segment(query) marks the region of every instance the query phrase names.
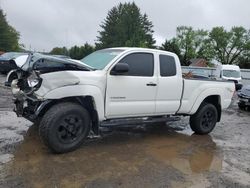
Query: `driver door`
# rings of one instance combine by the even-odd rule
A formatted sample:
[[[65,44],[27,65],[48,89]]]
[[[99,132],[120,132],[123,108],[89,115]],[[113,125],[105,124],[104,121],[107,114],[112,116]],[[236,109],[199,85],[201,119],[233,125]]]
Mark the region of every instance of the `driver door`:
[[[157,79],[154,67],[155,67],[154,54],[152,53],[131,53],[123,58],[119,63],[124,63],[128,64],[129,68],[128,72],[121,74],[112,75],[112,70],[107,76],[107,83],[106,98],[105,113],[107,118],[114,118],[123,117],[151,115],[155,114],[155,103],[157,88]]]

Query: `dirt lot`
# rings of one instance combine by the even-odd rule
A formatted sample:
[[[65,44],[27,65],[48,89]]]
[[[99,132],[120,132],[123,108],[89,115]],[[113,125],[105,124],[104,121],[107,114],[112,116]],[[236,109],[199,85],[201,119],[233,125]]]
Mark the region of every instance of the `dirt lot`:
[[[210,135],[204,136],[194,135],[190,129],[188,123],[188,117],[177,122],[169,123],[165,126],[139,126],[132,128],[124,128],[104,133],[102,138],[89,139],[79,150],[67,154],[57,155],[51,154],[44,145],[40,142],[37,131],[37,127],[24,119],[18,118],[12,111],[11,96],[9,90],[2,86],[4,78],[0,75],[0,167],[0,187],[105,187],[208,187],[250,187],[250,112],[239,110],[236,105],[236,98],[230,109],[223,112],[222,120]]]

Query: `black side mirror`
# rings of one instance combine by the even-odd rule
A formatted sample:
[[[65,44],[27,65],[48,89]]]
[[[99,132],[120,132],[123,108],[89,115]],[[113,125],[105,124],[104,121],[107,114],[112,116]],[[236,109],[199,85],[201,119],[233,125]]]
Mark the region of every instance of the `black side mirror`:
[[[125,73],[129,71],[129,65],[125,63],[117,63],[113,68],[111,71],[111,75],[117,75]]]

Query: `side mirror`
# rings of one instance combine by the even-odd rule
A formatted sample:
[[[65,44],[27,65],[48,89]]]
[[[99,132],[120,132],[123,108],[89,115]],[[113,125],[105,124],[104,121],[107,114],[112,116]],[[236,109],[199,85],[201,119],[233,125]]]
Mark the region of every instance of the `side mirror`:
[[[128,72],[129,70],[129,65],[125,63],[117,63],[113,68],[111,71],[111,75],[117,75]]]

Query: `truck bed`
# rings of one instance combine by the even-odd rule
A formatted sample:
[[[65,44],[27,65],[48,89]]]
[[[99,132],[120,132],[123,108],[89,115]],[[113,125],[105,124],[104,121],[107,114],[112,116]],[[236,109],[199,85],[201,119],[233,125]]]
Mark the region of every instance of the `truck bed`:
[[[195,113],[198,107],[200,106],[196,105],[203,101],[205,96],[214,95],[219,95],[223,100],[220,101],[220,106],[221,104],[222,109],[226,108],[230,105],[232,96],[233,96],[235,90],[235,86],[233,82],[227,81],[223,81],[211,79],[203,79],[190,78],[186,79],[183,79],[183,90],[180,107],[177,113],[190,114],[191,114]]]

